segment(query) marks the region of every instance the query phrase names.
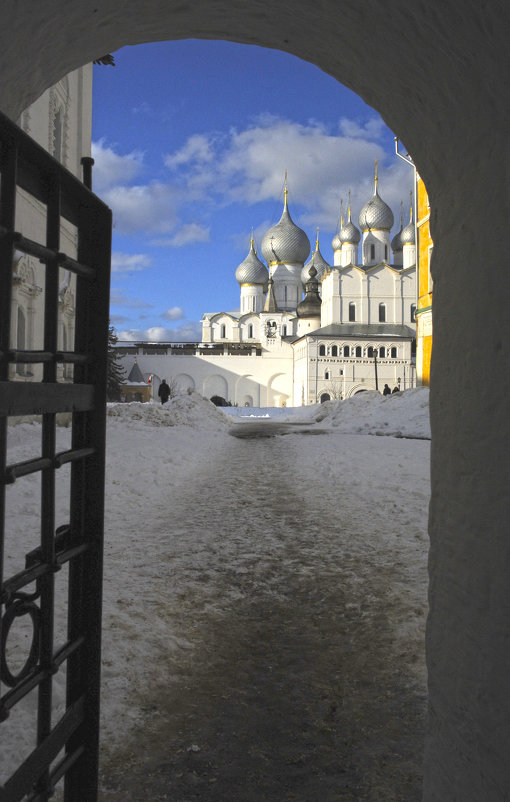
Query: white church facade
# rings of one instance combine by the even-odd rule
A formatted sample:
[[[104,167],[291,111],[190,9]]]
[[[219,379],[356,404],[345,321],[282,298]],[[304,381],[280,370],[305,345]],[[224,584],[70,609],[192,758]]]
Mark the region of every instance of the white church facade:
[[[222,312],[204,314],[202,321],[201,343],[135,343],[119,347],[126,372],[152,379],[155,394],[161,379],[166,378],[184,390],[193,389],[207,397],[218,395],[233,404],[252,406],[302,406],[333,398],[346,398],[364,390],[405,389],[415,385],[414,345],[415,341],[416,279],[415,226],[412,217],[389,242],[394,219],[392,211],[379,195],[376,174],[374,194],[359,213],[359,228],[352,222],[350,201],[347,218],[332,241],[333,264],[328,264],[320,252],[318,236],[312,256],[308,235],[291,220],[286,190],[281,220],[267,231],[262,240],[260,259],[252,240],[249,252],[234,274],[240,286],[240,310],[238,315]]]
[[[76,69],[45,92],[21,114],[18,123],[22,129],[77,177],[82,178],[82,157],[90,157],[91,149],[92,87],[92,64]],[[37,257],[15,251],[13,269],[11,330],[11,343],[14,350],[42,350],[44,338],[44,291],[45,269]],[[59,349],[63,351],[72,350],[74,341],[75,311],[75,276],[61,267],[59,275],[59,314],[58,327]],[[20,188],[18,192],[16,229],[29,239],[44,243],[46,230],[46,207]],[[42,366],[19,362],[10,366],[10,378],[22,381],[42,380]],[[61,217],[60,250],[74,258],[77,254],[77,233],[70,223]],[[72,380],[72,366],[58,363],[58,376],[61,381]]]

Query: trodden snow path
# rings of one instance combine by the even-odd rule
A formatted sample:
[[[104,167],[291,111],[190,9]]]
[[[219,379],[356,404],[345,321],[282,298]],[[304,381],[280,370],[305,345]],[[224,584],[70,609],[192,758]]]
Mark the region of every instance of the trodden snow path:
[[[157,464],[160,499],[145,512],[146,528],[135,535],[126,520],[126,542],[106,536],[106,560],[103,707],[108,713],[103,735],[102,800],[230,802],[372,800],[419,800],[425,704],[424,629],[426,610],[426,530],[428,490],[428,443],[383,437],[339,434],[330,430],[318,437],[298,433],[251,441],[218,436],[214,453],[205,454],[201,469],[164,489],[165,464]],[[200,450],[200,431],[189,432]],[[143,518],[131,520],[133,529],[140,528]]]

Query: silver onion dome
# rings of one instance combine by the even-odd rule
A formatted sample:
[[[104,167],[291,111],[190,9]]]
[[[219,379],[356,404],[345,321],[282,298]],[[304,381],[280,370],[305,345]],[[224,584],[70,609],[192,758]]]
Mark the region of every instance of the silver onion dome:
[[[402,230],[403,232],[402,225],[399,231],[393,238],[391,242],[391,246],[392,250],[394,253],[402,251],[402,242],[401,240]]]
[[[259,259],[256,254],[252,239],[250,250],[246,258],[240,263],[235,272],[235,277],[240,285],[247,284],[252,284],[263,285],[266,289],[269,276],[267,268]]]
[[[316,270],[316,281],[320,282],[325,274],[331,267],[323,257],[320,251],[318,241],[316,243],[316,248],[308,262],[304,266],[301,272],[301,282],[305,287],[310,278],[309,272],[312,267]]]
[[[348,221],[341,229],[339,233],[339,238],[342,243],[350,243],[357,244],[360,242],[361,236],[359,229],[356,227],[349,217]]]
[[[335,252],[341,249],[342,245],[342,241],[340,238],[340,232],[338,232],[334,237],[331,243],[332,248],[334,253]]]
[[[390,208],[380,197],[376,189],[373,196],[363,207],[359,216],[359,225],[362,231],[377,229],[388,230],[392,228],[394,221],[394,217]]]
[[[403,246],[405,244],[415,244],[415,226],[412,220],[402,231],[400,236],[400,240]]]
[[[264,258],[268,263],[304,263],[310,252],[310,243],[306,233],[293,222],[287,206],[287,196],[285,195],[284,209],[280,221],[266,232],[262,240],[261,250]]]

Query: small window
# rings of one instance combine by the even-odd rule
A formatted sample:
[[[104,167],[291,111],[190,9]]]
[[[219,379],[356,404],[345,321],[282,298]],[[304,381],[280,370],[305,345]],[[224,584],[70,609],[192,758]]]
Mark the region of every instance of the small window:
[[[248,338],[253,338],[253,326],[251,323],[248,327]]]
[[[374,356],[374,351],[373,347],[368,347],[367,350],[367,357],[369,358],[373,358]]]
[[[396,347],[392,347],[391,350],[391,358],[397,358],[397,349]]]
[[[287,325],[284,324],[282,327],[282,336],[286,336],[287,334]]]
[[[226,326],[227,325],[223,324],[221,326],[220,336],[222,339],[226,338]]]
[[[346,345],[346,346],[343,347],[343,356],[345,357],[349,357],[350,355],[350,347]]]
[[[410,318],[411,322],[415,322],[416,304],[411,304],[410,311]]]
[[[327,380],[331,379],[330,378],[330,374],[329,371],[325,371],[324,375],[324,379]]]
[[[325,356],[326,352],[325,345],[320,345],[319,350],[319,356]]]
[[[338,349],[336,345],[333,345],[331,349],[331,356],[336,357],[337,357],[338,353]]]
[[[355,350],[355,353],[356,357],[362,357],[362,350],[361,346],[357,346]]]
[[[384,257],[387,262],[388,256],[388,247],[386,244],[384,247]]]
[[[370,260],[374,260],[375,258],[375,246],[376,245],[372,244],[370,246]]]
[[[288,289],[286,285],[284,288],[284,301],[287,302],[288,298]]]
[[[355,303],[351,302],[350,304],[349,302],[349,322],[355,322],[356,318],[356,307]]]
[[[386,354],[386,350],[384,346],[381,346],[379,349],[379,354],[380,358],[384,358]]]
[[[386,307],[384,303],[380,303],[379,306],[379,322],[386,322]]]

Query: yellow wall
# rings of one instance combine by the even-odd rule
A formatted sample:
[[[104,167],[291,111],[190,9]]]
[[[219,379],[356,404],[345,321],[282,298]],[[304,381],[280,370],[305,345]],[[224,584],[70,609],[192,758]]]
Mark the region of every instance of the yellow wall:
[[[433,289],[430,271],[430,260],[433,244],[429,228],[430,210],[427,191],[421,178],[417,173],[417,221],[418,243],[418,299],[416,315],[417,325],[417,383],[429,386],[430,368],[430,362],[432,347],[432,305]]]

